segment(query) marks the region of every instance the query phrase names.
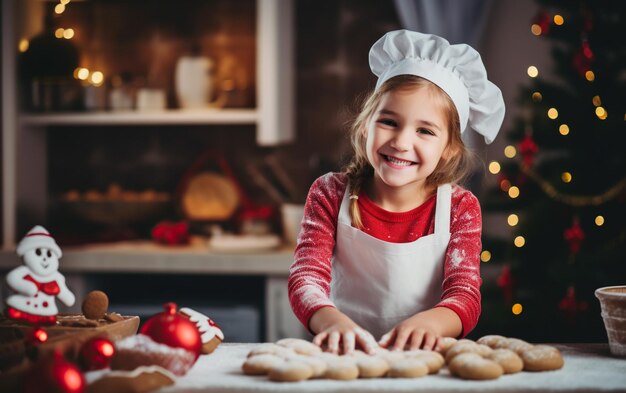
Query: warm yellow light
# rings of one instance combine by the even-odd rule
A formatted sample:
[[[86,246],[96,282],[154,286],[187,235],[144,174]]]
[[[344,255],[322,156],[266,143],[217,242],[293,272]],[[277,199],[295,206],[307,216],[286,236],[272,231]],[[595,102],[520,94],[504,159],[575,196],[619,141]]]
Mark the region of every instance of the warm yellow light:
[[[519,217],[515,214],[510,214],[507,219],[507,221],[508,225],[512,226],[516,226],[519,222]]]
[[[27,51],[29,47],[29,41],[26,39],[21,39],[18,45],[18,48],[21,53],[23,53]]]
[[[556,14],[553,19],[555,24],[561,26],[559,25],[563,25],[564,21],[564,18],[560,15]]]
[[[54,11],[57,14],[62,14],[65,10],[65,5],[61,3],[60,3],[55,6]]]
[[[525,238],[522,236],[517,236],[514,240],[514,245],[519,248],[523,247],[525,244]]]
[[[83,80],[87,80],[90,74],[89,70],[86,68],[80,68],[77,73],[77,75],[78,79]]]
[[[586,79],[591,82],[595,80],[595,75],[593,71],[589,70],[590,71],[586,71],[585,76]]]
[[[606,119],[608,114],[605,109],[601,106],[599,106],[595,109],[595,113],[598,118],[602,120]]]
[[[547,113],[549,118],[553,120],[557,118],[558,118],[558,110],[555,108],[550,108]]]
[[[514,146],[510,145],[509,145],[505,147],[504,151],[504,155],[508,158],[512,158],[516,156],[516,149]]]
[[[57,28],[55,31],[55,37],[58,38],[63,38],[64,33],[64,29],[62,28]]]
[[[527,70],[528,75],[533,78],[537,77],[538,75],[538,71],[537,67],[533,66],[529,66]]]
[[[602,226],[604,224],[605,220],[603,216],[599,215],[597,216],[596,217],[594,221],[597,226]]]
[[[572,174],[569,172],[563,172],[561,176],[562,181],[565,183],[570,183],[572,180]]]
[[[60,0],[60,3],[64,5],[66,5],[70,3],[70,0]]]
[[[489,163],[488,169],[490,173],[495,174],[499,173],[501,169],[501,168],[500,164],[496,161],[493,161]]]
[[[482,262],[489,262],[491,259],[491,255],[490,251],[486,250],[483,250],[480,255],[480,258]]]
[[[519,188],[515,186],[511,186],[508,190],[508,193],[509,197],[514,199],[518,197],[520,193]]]
[[[559,127],[559,133],[564,136],[569,134],[570,130],[568,125],[566,124],[561,124]]]
[[[532,24],[531,26],[531,30],[532,34],[536,35],[537,36],[541,35],[542,31],[541,26],[537,24]]]
[[[99,86],[103,83],[104,77],[102,72],[98,71],[94,71],[91,75],[90,78],[90,82],[94,85]]]
[[[592,102],[596,107],[601,105],[601,99],[599,95],[597,95],[592,98]]]
[[[537,102],[541,102],[542,100],[542,94],[539,92],[533,92],[532,97],[533,101]]]
[[[518,315],[522,313],[523,309],[522,305],[518,303],[517,303],[513,305],[511,310],[514,315]]]
[[[65,39],[69,39],[73,38],[75,33],[73,29],[69,28],[64,30],[63,36]]]
[[[510,189],[511,185],[510,181],[505,179],[503,179],[500,183],[500,187],[502,191],[506,192]]]

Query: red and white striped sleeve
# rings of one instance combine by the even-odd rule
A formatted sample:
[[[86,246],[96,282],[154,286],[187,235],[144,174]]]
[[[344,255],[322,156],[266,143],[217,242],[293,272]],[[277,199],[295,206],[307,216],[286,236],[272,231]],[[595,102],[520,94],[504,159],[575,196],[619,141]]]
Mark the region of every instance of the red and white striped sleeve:
[[[347,183],[347,178],[344,174],[330,173],[317,179],[310,188],[304,208],[304,214],[294,256],[294,261],[290,268],[290,273],[288,281],[288,291],[290,303],[294,313],[304,326],[308,328],[309,319],[320,308],[329,306],[336,307],[330,300],[331,264],[336,238],[336,232],[339,210]]]

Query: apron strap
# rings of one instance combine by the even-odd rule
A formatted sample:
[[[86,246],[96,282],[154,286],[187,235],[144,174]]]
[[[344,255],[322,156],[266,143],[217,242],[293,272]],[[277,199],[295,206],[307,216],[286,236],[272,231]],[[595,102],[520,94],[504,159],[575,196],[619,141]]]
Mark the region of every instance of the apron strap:
[[[439,185],[437,192],[437,197],[435,219],[435,234],[449,234],[450,232],[451,199],[451,185],[449,184]]]

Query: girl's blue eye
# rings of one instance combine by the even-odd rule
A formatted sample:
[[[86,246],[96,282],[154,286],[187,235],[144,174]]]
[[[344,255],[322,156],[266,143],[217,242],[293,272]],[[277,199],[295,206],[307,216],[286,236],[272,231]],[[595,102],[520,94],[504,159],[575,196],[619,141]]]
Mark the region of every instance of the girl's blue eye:
[[[431,130],[424,128],[418,128],[417,131],[419,133],[430,135],[434,135],[434,134]]]

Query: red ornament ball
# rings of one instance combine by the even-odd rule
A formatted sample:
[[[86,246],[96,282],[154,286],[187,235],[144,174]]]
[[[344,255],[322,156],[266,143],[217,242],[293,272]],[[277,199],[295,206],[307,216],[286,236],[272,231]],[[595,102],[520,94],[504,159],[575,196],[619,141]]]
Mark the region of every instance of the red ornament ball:
[[[149,336],[153,341],[176,348],[182,348],[194,353],[195,359],[199,357],[202,345],[200,332],[194,323],[191,322],[186,318],[177,313],[176,308],[176,304],[167,302],[164,306],[165,311],[157,314],[146,321],[140,329],[140,333]]]
[[[115,352],[115,346],[110,340],[102,337],[96,337],[84,343],[80,351],[79,357],[81,368],[86,371],[94,370],[98,370],[110,367],[111,362]]]
[[[33,364],[25,376],[24,393],[82,393],[85,389],[85,382],[84,377],[79,368],[72,363],[64,359],[60,352],[56,352],[51,356],[43,357]]]

